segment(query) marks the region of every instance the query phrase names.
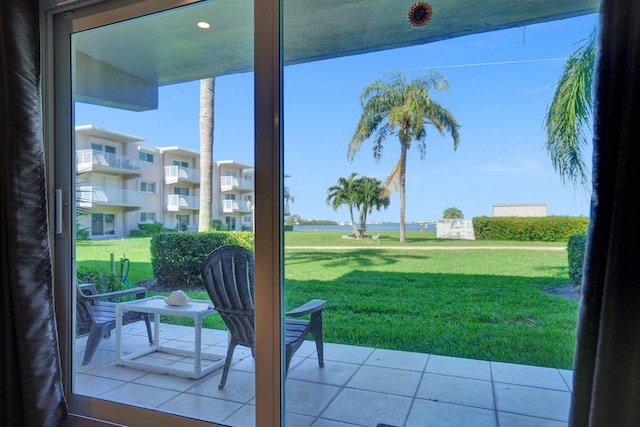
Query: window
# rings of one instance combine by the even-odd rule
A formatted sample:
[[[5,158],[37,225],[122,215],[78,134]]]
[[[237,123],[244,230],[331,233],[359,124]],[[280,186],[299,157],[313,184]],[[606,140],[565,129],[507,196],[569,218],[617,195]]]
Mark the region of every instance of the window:
[[[174,159],[172,163],[174,166],[178,166],[183,168],[187,168],[189,167],[189,163],[185,161],[175,160]]]
[[[185,187],[174,187],[173,190],[173,194],[177,195],[188,196],[189,194],[189,188]]]
[[[152,163],[154,162],[154,154],[142,151],[140,151],[139,154],[139,158],[140,160],[145,162]]]
[[[104,145],[92,142],[91,145],[91,149],[97,151],[102,151],[109,154],[115,154],[116,152],[116,147],[111,145]]]
[[[225,223],[227,226],[229,230],[235,230],[236,228],[236,217],[228,216],[226,216],[225,219]]]
[[[91,213],[91,236],[111,236],[115,235],[115,219],[116,215],[112,213]]]
[[[190,223],[189,219],[189,215],[185,215],[180,214],[176,215],[176,228],[180,230],[185,231],[188,229]]]
[[[156,213],[154,212],[142,212],[140,213],[139,222],[142,223],[152,223],[156,222]]]
[[[157,183],[153,182],[142,181],[141,183],[140,181],[140,191],[145,192],[152,193],[156,193],[156,184]]]
[[[225,194],[225,200],[236,200],[236,194]]]

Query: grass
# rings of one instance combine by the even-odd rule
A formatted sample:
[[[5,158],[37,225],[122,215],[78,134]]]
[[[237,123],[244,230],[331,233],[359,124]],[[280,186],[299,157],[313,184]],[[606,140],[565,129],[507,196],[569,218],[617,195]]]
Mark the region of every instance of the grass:
[[[514,247],[518,246],[539,247],[566,247],[566,242],[528,242],[506,241],[468,240],[460,239],[436,239],[436,232],[424,231],[406,231],[406,243],[399,244],[399,232],[380,232],[378,240],[370,238],[379,232],[367,232],[364,239],[343,239],[342,235],[350,233],[337,231],[306,231],[304,232],[285,232],[285,246],[305,246],[378,247],[391,247],[402,246],[406,247],[421,246],[446,247],[456,246],[471,247],[503,246]]]
[[[285,249],[285,285],[286,307],[290,309],[312,298],[321,298],[329,301],[324,317],[325,342],[330,342],[496,361],[571,369],[573,358],[578,302],[547,293],[545,289],[569,284],[566,251],[506,249],[429,251],[392,249],[397,243],[397,233],[381,233],[381,250],[371,250],[376,241],[343,240],[340,233],[322,232],[293,232],[285,235],[286,246],[342,246],[343,241],[350,242],[349,246],[362,245],[362,249]],[[131,261],[130,281],[135,284],[151,278],[149,238],[78,243],[78,264],[109,265],[108,253],[115,253],[116,263],[124,253]],[[504,242],[443,241],[427,236],[428,232],[407,233],[408,246],[495,246]],[[567,244],[509,242],[507,246],[562,247]],[[208,327],[224,328],[219,316],[209,316],[204,324]],[[189,292],[191,298],[208,299],[206,292]]]

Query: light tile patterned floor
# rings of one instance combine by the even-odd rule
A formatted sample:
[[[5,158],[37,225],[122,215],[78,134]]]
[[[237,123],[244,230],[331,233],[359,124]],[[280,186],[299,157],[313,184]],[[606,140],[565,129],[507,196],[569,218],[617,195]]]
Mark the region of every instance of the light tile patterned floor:
[[[286,424],[291,427],[376,427],[379,423],[407,427],[556,427],[567,426],[572,380],[572,371],[547,368],[325,343],[325,367],[319,370],[313,342],[305,342],[292,361],[286,384]],[[237,347],[225,389],[219,390],[220,370],[197,380],[148,372],[114,365],[114,334],[109,338],[104,338],[90,365],[80,366],[86,337],[77,339],[75,392],[107,399],[240,427],[255,427],[254,362],[249,350],[242,347]],[[161,324],[161,343],[187,349],[193,342],[193,327]],[[123,327],[123,351],[132,352],[148,345],[144,325],[140,322]],[[227,332],[204,329],[202,339],[204,352],[226,354]],[[183,364],[189,362],[177,356],[162,355],[155,361],[167,364]]]

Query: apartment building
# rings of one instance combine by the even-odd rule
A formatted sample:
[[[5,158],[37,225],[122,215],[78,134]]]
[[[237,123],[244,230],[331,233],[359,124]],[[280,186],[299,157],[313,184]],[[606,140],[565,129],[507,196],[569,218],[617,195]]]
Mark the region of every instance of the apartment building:
[[[75,127],[76,141],[76,193],[78,210],[77,227],[88,231],[88,237],[93,239],[126,237],[142,223],[162,223],[164,227],[182,230],[197,230],[200,205],[200,154],[196,151],[176,146],[158,147],[145,144],[143,138],[89,125]],[[212,219],[219,219],[231,230],[253,229],[253,167],[229,160],[213,162]]]

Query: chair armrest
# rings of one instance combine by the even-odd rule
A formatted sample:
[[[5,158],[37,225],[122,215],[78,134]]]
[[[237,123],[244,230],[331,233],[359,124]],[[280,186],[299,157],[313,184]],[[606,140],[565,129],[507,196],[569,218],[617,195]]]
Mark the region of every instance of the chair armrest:
[[[92,300],[98,300],[98,301],[115,299],[123,296],[144,294],[148,291],[147,288],[141,287],[134,288],[118,291],[93,295],[89,295],[83,294],[87,299]]]
[[[92,283],[85,283],[81,284],[78,284],[78,286],[83,295],[87,295],[87,291],[90,295],[94,295],[98,294],[96,285]]]
[[[326,307],[328,301],[322,300],[314,299],[290,311],[285,313],[285,316],[298,317],[320,311]]]

